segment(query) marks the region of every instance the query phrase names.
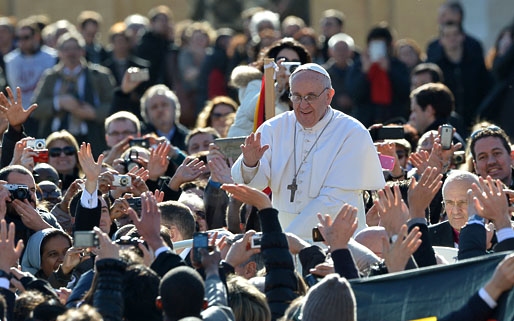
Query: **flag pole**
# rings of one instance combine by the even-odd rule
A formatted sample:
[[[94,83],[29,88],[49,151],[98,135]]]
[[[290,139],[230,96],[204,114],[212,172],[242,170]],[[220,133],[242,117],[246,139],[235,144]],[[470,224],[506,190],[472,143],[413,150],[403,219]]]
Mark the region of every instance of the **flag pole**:
[[[275,70],[274,65],[274,58],[264,58],[264,64],[265,86],[265,119],[267,120],[275,116],[275,99],[274,74]]]

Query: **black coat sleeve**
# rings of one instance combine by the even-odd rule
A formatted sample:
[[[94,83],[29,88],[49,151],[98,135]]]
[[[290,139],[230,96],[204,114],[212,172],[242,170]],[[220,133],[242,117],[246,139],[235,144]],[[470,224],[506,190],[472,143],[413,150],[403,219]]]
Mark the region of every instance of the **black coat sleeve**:
[[[12,160],[16,143],[21,139],[26,137],[26,135],[23,131],[21,132],[15,131],[9,124],[7,131],[3,133],[2,148],[1,158],[0,160],[1,164],[1,168],[8,166]]]
[[[445,316],[438,320],[443,321],[467,321],[471,320],[478,321],[484,321],[488,320],[491,315],[493,311],[480,297],[476,292],[469,300],[466,304],[459,309]]]
[[[479,256],[486,254],[486,231],[484,226],[479,224],[467,224],[460,231],[459,241],[458,260],[462,260]]]
[[[422,242],[420,246],[413,255],[416,262],[419,267],[423,267],[430,266],[438,264],[437,263],[434,250],[433,250],[428,228],[427,224],[414,224],[409,227],[409,232],[417,225],[422,234],[421,238]]]
[[[161,277],[162,277],[170,270],[176,267],[181,266],[185,264],[179,255],[176,254],[171,251],[165,251],[167,252],[160,253],[151,265],[150,268],[154,271]]]
[[[126,264],[120,260],[112,259],[103,259],[96,262],[97,278],[97,287],[94,295],[93,304],[94,306],[106,321],[121,321],[124,308],[124,302],[122,293],[123,287],[123,275],[126,268]]]
[[[284,315],[285,311],[291,302],[298,296],[297,292],[298,286],[297,278],[294,271],[295,270],[292,256],[289,251],[287,237],[283,232],[278,219],[278,211],[272,208],[269,208],[259,211],[263,236],[262,235],[261,251],[266,269],[265,286],[265,293],[272,315],[272,320],[276,320]]]
[[[332,252],[331,256],[334,263],[335,272],[339,274],[342,277],[349,279],[354,279],[359,278],[359,273],[352,256],[351,252],[347,249],[339,249]]]

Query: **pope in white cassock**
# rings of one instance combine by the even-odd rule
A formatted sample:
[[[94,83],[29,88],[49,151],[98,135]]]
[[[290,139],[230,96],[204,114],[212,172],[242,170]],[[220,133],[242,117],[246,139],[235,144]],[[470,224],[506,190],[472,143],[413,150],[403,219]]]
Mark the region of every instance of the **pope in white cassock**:
[[[377,152],[367,129],[357,120],[341,112],[331,108],[330,104],[335,92],[328,72],[320,65],[309,63],[298,67],[290,77],[291,99],[294,110],[279,115],[265,122],[258,128],[256,133],[248,136],[242,148],[243,153],[234,164],[231,171],[234,181],[260,189],[271,187],[273,208],[278,209],[280,222],[285,231],[294,233],[305,239],[311,239],[312,228],[318,224],[316,213],[329,214],[334,218],[345,202],[358,207],[359,230],[365,227],[365,212],[363,198],[363,190],[375,190],[384,188],[385,183]]]

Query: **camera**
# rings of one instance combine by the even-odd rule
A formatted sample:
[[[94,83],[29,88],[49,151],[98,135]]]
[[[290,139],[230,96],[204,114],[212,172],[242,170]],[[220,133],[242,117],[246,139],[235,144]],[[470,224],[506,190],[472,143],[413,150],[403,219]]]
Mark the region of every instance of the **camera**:
[[[113,182],[112,184],[113,186],[124,187],[130,186],[132,184],[131,179],[131,177],[127,175],[120,175],[116,174],[115,173]]]
[[[35,150],[35,151],[37,155],[32,157],[34,158],[33,159],[34,163],[48,163],[49,153],[48,149],[44,149],[42,150]]]
[[[466,162],[465,151],[455,151],[452,157],[452,164],[454,165],[458,165],[462,164]]]
[[[150,146],[150,140],[147,138],[134,138],[129,141],[129,147],[138,146],[145,148],[149,148]]]
[[[29,147],[35,150],[41,150],[46,148],[46,140],[44,139],[31,139],[33,140],[28,140],[26,143],[26,147]]]
[[[142,208],[141,197],[134,197],[127,199],[127,201],[132,209],[138,213],[140,213]]]
[[[77,248],[93,247],[97,247],[99,244],[98,237],[94,231],[75,231],[73,239],[74,241],[73,246]]]
[[[262,234],[263,233],[257,233],[253,235],[251,239],[251,248],[261,248]]]
[[[300,62],[283,62],[282,64],[286,69],[289,74],[289,75],[293,73],[301,64]]]
[[[201,255],[199,250],[203,248],[206,249],[208,248],[208,233],[202,232],[195,232],[193,236],[193,257],[194,261],[200,263],[201,261]]]
[[[4,187],[10,192],[10,196],[12,200],[18,199],[23,201],[24,199],[31,200],[31,198],[29,190],[27,185],[9,184],[5,184]]]

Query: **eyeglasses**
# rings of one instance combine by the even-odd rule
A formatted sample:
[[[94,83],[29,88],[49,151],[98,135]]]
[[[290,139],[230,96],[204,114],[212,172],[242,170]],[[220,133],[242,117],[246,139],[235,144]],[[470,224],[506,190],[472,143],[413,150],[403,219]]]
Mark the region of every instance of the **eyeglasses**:
[[[485,131],[498,132],[504,131],[501,128],[495,125],[491,125],[483,128],[480,128],[474,131],[470,136],[471,140],[473,140],[481,133]]]
[[[211,115],[212,118],[215,119],[220,119],[224,117],[230,116],[231,115],[235,113],[233,112],[221,113],[213,112]]]
[[[49,156],[54,157],[59,157],[63,153],[67,156],[71,156],[76,154],[76,149],[72,146],[67,146],[62,148],[58,147],[50,148],[49,151]]]
[[[311,103],[317,100],[329,87],[325,87],[321,93],[317,95],[313,94],[309,94],[302,97],[301,95],[294,94],[290,94],[289,97],[292,102],[296,104],[300,104],[304,99],[307,103]]]
[[[135,135],[136,133],[137,132],[130,131],[126,130],[128,131],[124,131],[120,132],[114,131],[106,134],[109,136],[117,137],[122,136],[126,136]]]
[[[468,204],[468,202],[464,200],[456,201],[448,200],[444,200],[446,201],[442,201],[441,203],[444,209],[447,211],[451,210],[456,207],[462,210],[466,208]]]

